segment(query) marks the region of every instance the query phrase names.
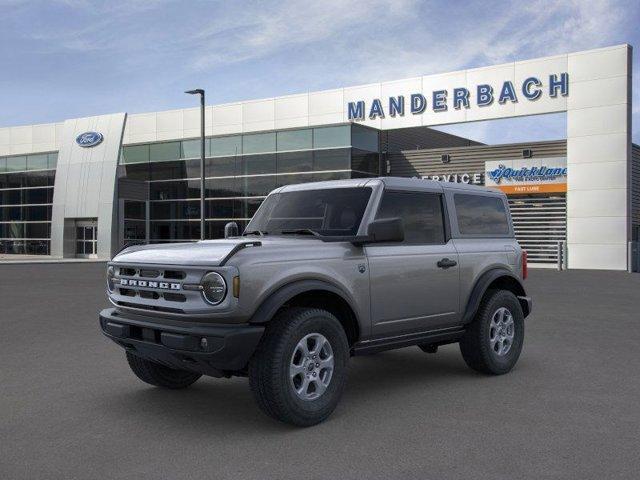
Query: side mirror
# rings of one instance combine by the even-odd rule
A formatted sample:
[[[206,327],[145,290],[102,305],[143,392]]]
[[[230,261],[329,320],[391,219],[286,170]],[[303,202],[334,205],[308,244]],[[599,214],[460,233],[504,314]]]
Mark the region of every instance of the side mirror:
[[[404,241],[404,232],[403,223],[401,218],[390,218],[388,219],[383,219],[375,220],[369,224],[368,233],[369,241],[373,243],[388,242],[400,242]]]
[[[239,228],[237,223],[235,222],[229,222],[225,225],[224,230],[224,237],[226,238],[233,237],[237,237],[239,234]]]

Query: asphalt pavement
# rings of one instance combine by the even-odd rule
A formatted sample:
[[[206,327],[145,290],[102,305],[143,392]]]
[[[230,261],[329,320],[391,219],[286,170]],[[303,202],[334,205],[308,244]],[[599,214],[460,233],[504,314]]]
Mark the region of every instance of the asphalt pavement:
[[[101,335],[96,313],[107,304],[104,289],[104,263],[0,265],[0,479],[292,479],[553,479],[631,479],[640,476],[640,273],[533,270],[525,286],[534,300],[534,313],[527,319],[525,345],[519,363],[508,376],[487,377],[467,369],[456,345],[444,347],[436,354],[424,354],[417,347],[352,359],[345,397],[327,422],[305,430],[280,424],[264,416],[254,403],[246,379],[202,379],[185,391],[167,391],[142,384],[129,370],[122,350]]]

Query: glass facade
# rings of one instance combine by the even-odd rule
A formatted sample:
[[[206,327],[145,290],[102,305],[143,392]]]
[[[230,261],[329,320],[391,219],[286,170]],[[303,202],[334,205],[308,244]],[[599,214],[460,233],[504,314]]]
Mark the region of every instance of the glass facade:
[[[57,152],[28,155],[0,157],[0,254],[50,254],[51,221],[54,183],[57,160]]]
[[[306,182],[379,176],[379,142],[377,130],[351,124],[207,138],[205,146],[206,239],[223,238],[224,226],[228,221],[236,221],[242,230],[270,191],[282,185]],[[200,238],[200,141],[195,139],[140,145],[124,146],[121,151],[119,177],[129,182],[134,181],[145,190],[147,201],[127,197],[126,193],[120,193],[124,206],[121,225],[122,237],[125,244],[144,241],[153,243],[175,241],[192,241]]]

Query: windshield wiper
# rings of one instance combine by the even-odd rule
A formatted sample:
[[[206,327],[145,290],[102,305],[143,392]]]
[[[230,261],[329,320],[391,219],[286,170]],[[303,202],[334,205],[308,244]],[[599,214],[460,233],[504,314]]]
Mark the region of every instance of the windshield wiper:
[[[291,234],[308,235],[312,235],[318,237],[323,236],[315,230],[304,228],[301,229],[291,229],[283,230],[279,233],[284,234]]]
[[[242,236],[253,235],[263,236],[268,234],[268,232],[259,230],[253,230],[249,231],[245,231]]]

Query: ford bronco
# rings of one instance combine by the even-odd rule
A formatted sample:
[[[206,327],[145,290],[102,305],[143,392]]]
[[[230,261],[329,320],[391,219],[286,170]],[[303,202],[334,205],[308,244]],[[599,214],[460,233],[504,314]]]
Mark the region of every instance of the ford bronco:
[[[345,386],[349,357],[411,346],[433,354],[443,344],[458,343],[467,366],[486,374],[506,374],[516,365],[524,342],[524,321],[533,306],[522,285],[527,273],[526,255],[516,240],[505,194],[481,187],[425,180],[387,177],[302,184],[281,187],[269,194],[240,236],[236,224],[228,224],[223,239],[186,243],[129,246],[114,257],[107,267],[107,293],[112,306],[99,314],[102,333],[125,349],[128,365],[144,383],[174,389],[186,388],[204,375],[216,377],[246,376],[259,407],[269,416],[301,427],[316,424],[327,418],[336,407]]]

